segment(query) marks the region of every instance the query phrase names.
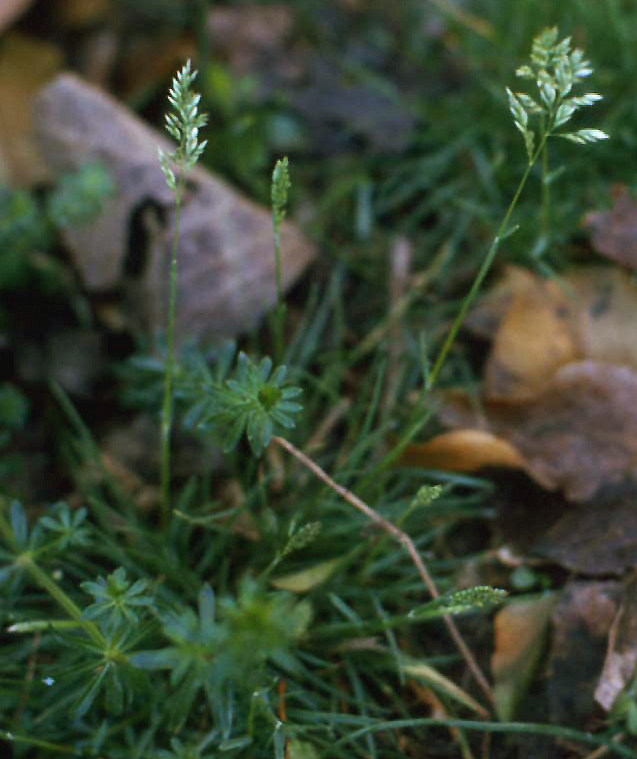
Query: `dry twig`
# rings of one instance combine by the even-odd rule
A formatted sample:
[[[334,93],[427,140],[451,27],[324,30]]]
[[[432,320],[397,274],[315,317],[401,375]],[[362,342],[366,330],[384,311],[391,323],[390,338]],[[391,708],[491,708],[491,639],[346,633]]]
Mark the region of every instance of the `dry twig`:
[[[318,465],[286,439],[278,436],[273,436],[272,441],[284,448],[316,476],[336,492],[344,499],[399,542],[408,553],[432,598],[438,598],[440,594],[410,537],[392,523],[385,519],[353,493],[336,482]],[[465,661],[473,676],[487,698],[490,705],[494,705],[494,699],[491,687],[471,651],[468,647],[451,617],[445,614],[442,618],[455,644]]]

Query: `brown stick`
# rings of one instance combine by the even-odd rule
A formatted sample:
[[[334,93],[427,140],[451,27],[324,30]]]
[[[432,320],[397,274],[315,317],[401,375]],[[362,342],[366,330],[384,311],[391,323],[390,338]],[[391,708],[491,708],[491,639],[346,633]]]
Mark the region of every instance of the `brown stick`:
[[[278,436],[273,436],[272,441],[284,448],[321,480],[338,493],[343,498],[386,532],[393,536],[405,549],[414,563],[423,582],[434,600],[441,595],[423,562],[411,538],[392,523],[386,520],[353,493],[336,482],[318,465],[286,439]],[[472,653],[466,644],[452,618],[444,614],[443,619],[456,646],[463,657],[469,669],[491,705],[495,703],[491,687]]]

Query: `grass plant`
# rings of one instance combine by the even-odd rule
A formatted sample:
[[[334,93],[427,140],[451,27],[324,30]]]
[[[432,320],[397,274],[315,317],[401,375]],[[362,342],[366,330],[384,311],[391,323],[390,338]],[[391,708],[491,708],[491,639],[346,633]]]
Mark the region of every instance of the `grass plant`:
[[[82,507],[58,503],[43,510],[22,507],[16,498],[0,498],[0,580],[4,594],[0,617],[6,654],[0,673],[0,735],[18,756],[100,756],[154,759],[373,757],[395,759],[422,753],[476,757],[489,749],[479,736],[490,735],[494,757],[514,756],[505,738],[514,734],[550,736],[635,759],[637,752],[619,740],[613,727],[596,735],[558,725],[494,722],[484,693],[463,681],[467,661],[487,695],[490,687],[482,672],[487,648],[475,632],[481,612],[502,601],[502,592],[484,586],[457,591],[455,577],[472,551],[485,548],[473,541],[477,526],[493,520],[492,484],[480,478],[394,470],[389,464],[431,416],[430,390],[460,370],[462,360],[451,351],[463,320],[506,237],[524,187],[539,162],[547,189],[551,172],[545,147],[577,110],[597,99],[571,93],[590,68],[553,29],[537,37],[530,64],[520,75],[538,87],[538,94],[508,93],[510,108],[526,146],[527,164],[510,204],[503,203],[494,174],[482,173],[482,190],[505,215],[483,261],[462,268],[461,285],[478,269],[467,295],[442,302],[428,294],[438,286],[448,294],[450,274],[473,223],[490,224],[493,210],[455,206],[456,227],[451,233],[443,210],[465,176],[452,185],[445,180],[462,153],[483,168],[488,162],[477,141],[457,139],[415,167],[397,158],[374,203],[386,220],[415,194],[432,188],[428,206],[410,207],[402,232],[424,213],[439,213],[444,243],[419,277],[426,310],[435,324],[426,346],[441,344],[430,369],[421,343],[406,328],[405,365],[394,396],[402,400],[417,389],[418,403],[398,402],[389,414],[381,408],[387,371],[382,348],[394,325],[423,317],[416,297],[409,294],[388,309],[379,299],[377,279],[338,252],[321,287],[310,291],[303,310],[286,320],[280,272],[280,227],[288,203],[287,161],[276,165],[272,186],[277,299],[269,360],[256,337],[258,359],[230,344],[207,351],[187,345],[177,349],[174,338],[180,207],[186,177],[204,150],[197,133],[205,121],[192,88],[196,73],[187,65],[174,80],[168,126],[179,147],[160,162],[176,199],[165,358],[143,356],[128,362],[123,375],[127,393],[140,406],[161,415],[160,531],[135,494],[126,491],[107,469],[89,429],[60,388],[54,394],[64,413],[67,449]],[[178,481],[171,462],[171,433],[176,425],[217,441],[225,453],[223,467]],[[358,276],[362,300],[384,309],[382,319],[358,325],[359,345],[353,348],[351,270]],[[503,22],[503,9],[487,27],[470,15],[459,19],[482,47]],[[540,233],[549,237],[560,220],[545,210],[555,202],[545,188],[538,214]],[[429,688],[444,718],[419,718]],[[579,129],[564,135],[577,142],[603,139],[602,131]],[[471,612],[460,634],[450,615]],[[387,433],[399,431],[397,446],[387,450]],[[301,447],[282,435],[293,429]]]
[[[174,368],[176,303],[177,287],[177,257],[179,237],[179,224],[182,198],[188,173],[193,169],[206,146],[206,141],[199,141],[199,129],[205,125],[207,117],[197,112],[200,95],[193,92],[192,85],[197,72],[191,72],[189,60],[175,78],[168,98],[175,112],[166,115],[166,128],[177,143],[176,150],[169,155],[159,148],[159,159],[167,184],[175,196],[175,219],[169,280],[169,296],[167,316],[167,348],[161,428],[161,469],[162,515],[164,523],[168,520],[171,505],[170,498],[170,450],[173,412],[172,385]]]

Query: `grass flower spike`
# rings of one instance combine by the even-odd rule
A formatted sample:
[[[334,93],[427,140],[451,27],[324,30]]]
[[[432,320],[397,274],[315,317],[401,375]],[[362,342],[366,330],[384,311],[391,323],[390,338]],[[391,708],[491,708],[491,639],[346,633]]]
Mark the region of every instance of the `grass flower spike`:
[[[573,132],[555,133],[557,129],[567,123],[581,106],[589,106],[602,99],[598,93],[588,93],[581,96],[571,96],[572,89],[593,72],[590,62],[585,60],[581,50],[570,48],[570,37],[557,43],[557,28],[544,29],[534,40],[529,65],[522,66],[516,72],[518,77],[535,82],[539,96],[533,97],[525,93],[506,90],[516,126],[522,134],[525,142],[529,163],[532,164],[549,136],[556,136],[581,144],[607,139],[609,135],[598,129],[581,129]],[[536,132],[528,126],[532,118],[539,119],[539,146],[535,152]]]
[[[557,43],[557,28],[543,30],[534,40],[529,64],[518,68],[516,74],[525,79],[535,80],[539,94],[535,99],[527,94],[506,89],[515,124],[523,136],[527,152],[528,164],[486,255],[439,352],[427,379],[427,389],[433,387],[461,326],[482,284],[494,261],[501,241],[516,230],[508,226],[514,210],[536,163],[541,157],[542,185],[542,215],[539,227],[542,231],[541,239],[548,239],[550,208],[550,176],[548,171],[547,142],[550,136],[561,137],[577,143],[589,143],[609,138],[606,133],[597,129],[582,129],[572,132],[556,133],[557,129],[570,120],[579,107],[595,104],[602,96],[592,92],[581,96],[570,96],[573,87],[593,72],[590,63],[584,60],[582,51],[570,48],[570,37]],[[538,134],[529,126],[532,120],[538,121]],[[540,252],[544,249],[544,245],[537,247]]]
[[[188,61],[174,79],[168,98],[175,112],[166,115],[166,128],[178,143],[174,152],[167,154],[159,147],[159,161],[168,186],[175,194],[175,229],[172,247],[167,325],[167,348],[161,428],[161,470],[162,520],[166,525],[170,509],[170,442],[172,423],[172,383],[174,368],[174,343],[177,281],[177,251],[181,202],[185,179],[187,175],[194,167],[206,146],[206,141],[199,142],[199,130],[207,123],[207,115],[198,113],[198,106],[201,96],[191,90],[196,74]]]
[[[207,122],[207,114],[198,114],[198,106],[201,96],[191,90],[198,71],[191,71],[191,65],[189,60],[174,79],[172,88],[169,92],[168,99],[175,111],[166,115],[166,129],[177,142],[177,150],[168,154],[160,148],[158,149],[160,162],[167,184],[178,196],[181,192],[185,175],[192,170],[205,149],[207,141],[199,142],[199,131]],[[176,176],[173,166],[178,170],[178,176]]]

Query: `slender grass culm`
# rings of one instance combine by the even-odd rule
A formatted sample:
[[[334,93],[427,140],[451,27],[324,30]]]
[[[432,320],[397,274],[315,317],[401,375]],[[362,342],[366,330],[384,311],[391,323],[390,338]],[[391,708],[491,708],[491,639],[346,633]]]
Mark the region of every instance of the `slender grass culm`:
[[[189,60],[174,79],[168,98],[175,112],[166,115],[166,128],[177,142],[176,150],[168,155],[159,147],[159,160],[168,186],[175,194],[175,221],[169,277],[169,292],[166,334],[167,348],[163,400],[161,415],[161,513],[164,526],[168,523],[170,512],[170,481],[171,475],[170,450],[173,410],[172,385],[175,359],[175,325],[177,278],[177,257],[181,203],[187,174],[192,170],[206,146],[206,141],[199,142],[199,130],[207,123],[207,115],[198,113],[198,104],[201,96],[191,90],[198,71],[191,71],[191,65]]]
[[[608,138],[606,133],[598,129],[581,129],[571,132],[557,132],[559,128],[566,124],[580,107],[592,105],[603,97],[595,92],[579,96],[571,95],[572,88],[593,72],[589,61],[584,60],[583,52],[577,48],[572,50],[570,37],[557,42],[558,28],[550,28],[541,32],[533,41],[529,65],[521,66],[516,72],[518,77],[535,82],[539,96],[535,98],[525,93],[506,90],[515,124],[523,136],[528,158],[528,164],[481,266],[438,354],[428,378],[427,387],[433,387],[444,362],[470,307],[495,259],[500,244],[504,238],[509,236],[516,230],[508,227],[510,219],[533,168],[542,157],[543,177],[543,204],[547,203],[548,182],[547,153],[547,143],[550,137],[557,137],[581,144],[596,142]],[[537,120],[537,133],[530,125],[531,120]]]
[[[286,310],[286,305],[283,297],[281,251],[281,226],[286,214],[288,197],[288,192],[291,186],[288,168],[288,159],[286,157],[277,161],[272,175],[271,192],[275,263],[276,304],[273,316],[274,351],[276,363],[281,362],[283,358],[284,346],[283,347]]]
[[[547,28],[534,38],[529,63],[518,68],[515,74],[522,79],[533,81],[538,92],[535,97],[522,92],[506,91],[515,125],[523,137],[528,159],[527,166],[469,290],[438,352],[431,368],[427,365],[419,413],[387,455],[380,466],[384,469],[394,463],[431,417],[429,394],[435,385],[457,335],[494,262],[501,243],[517,231],[517,226],[509,227],[511,218],[534,167],[541,160],[542,185],[540,237],[545,237],[548,220],[549,186],[551,178],[548,166],[547,146],[550,137],[560,138],[579,144],[594,143],[608,138],[607,133],[595,128],[586,128],[568,132],[559,131],[581,107],[592,105],[603,98],[598,93],[587,93],[580,96],[572,95],[572,89],[593,73],[590,62],[584,59],[584,53],[576,48],[571,50],[571,37],[558,41],[558,28]]]

